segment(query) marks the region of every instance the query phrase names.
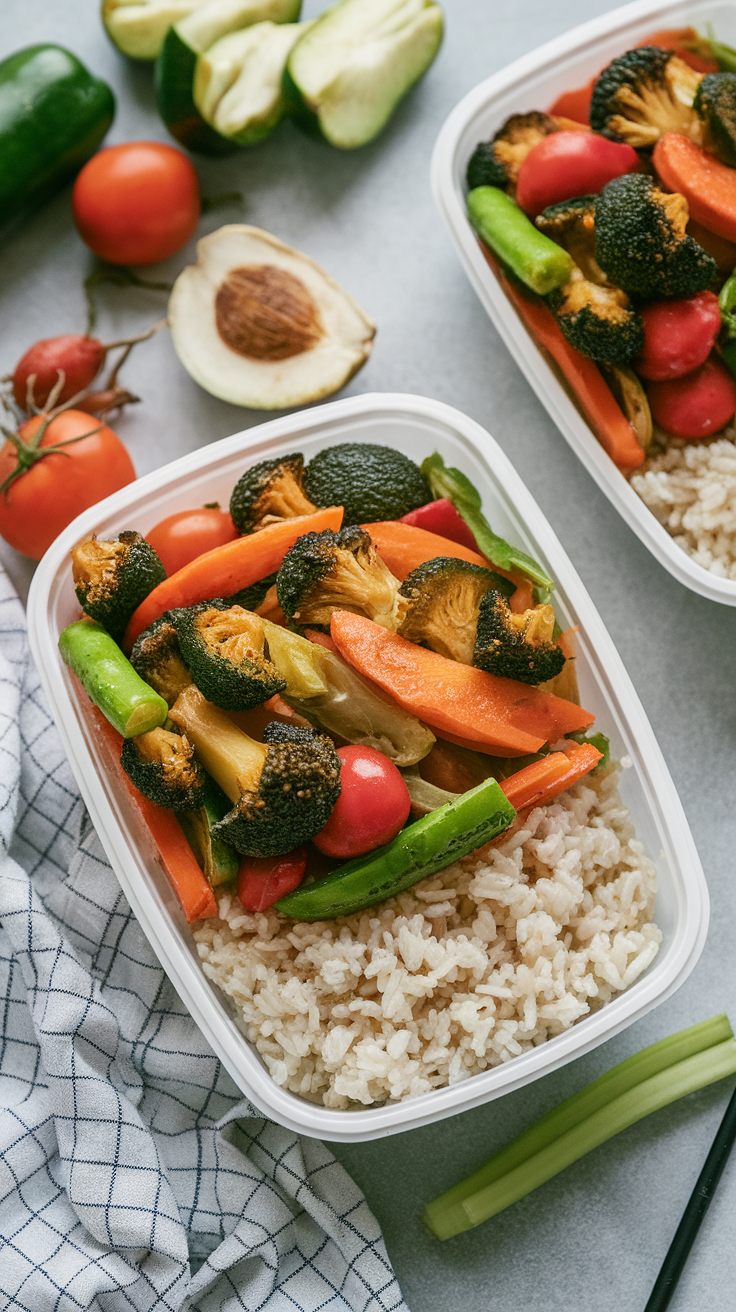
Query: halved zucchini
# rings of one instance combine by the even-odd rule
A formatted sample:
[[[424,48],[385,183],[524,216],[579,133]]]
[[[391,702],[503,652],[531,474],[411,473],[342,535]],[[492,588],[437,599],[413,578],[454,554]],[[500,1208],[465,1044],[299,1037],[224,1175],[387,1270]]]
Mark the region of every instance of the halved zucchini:
[[[266,410],[296,406],[325,397],[344,385],[364,364],[370,353],[376,326],[343,289],[310,258],[260,229],[245,225],[226,225],[198,242],[196,265],[186,267],[176,280],[169,303],[169,321],[174,348],[191,376],[210,393],[237,405]]]
[[[324,13],[294,47],[286,67],[285,86],[294,119],[311,132],[316,132],[338,147],[348,149],[368,143],[382,130],[399,101],[430,66],[440,46],[443,29],[442,9],[432,0],[342,0]]]
[[[284,72],[289,55],[294,45],[311,23],[276,24],[272,22],[263,22],[222,37],[197,58],[193,89],[194,102],[205,123],[226,139],[240,146],[252,145],[268,137],[287,111],[282,88]]]
[[[104,25],[112,41],[123,54],[139,60],[155,60],[160,53],[166,33],[172,25],[209,1],[207,0],[102,0],[101,12]]]

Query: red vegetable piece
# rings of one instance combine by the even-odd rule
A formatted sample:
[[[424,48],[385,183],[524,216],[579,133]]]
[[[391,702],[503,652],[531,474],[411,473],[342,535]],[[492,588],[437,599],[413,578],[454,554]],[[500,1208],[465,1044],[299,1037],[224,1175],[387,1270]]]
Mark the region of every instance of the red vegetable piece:
[[[106,353],[106,347],[97,339],[81,334],[65,334],[59,336],[40,340],[33,344],[18,363],[13,374],[13,395],[18,406],[27,410],[28,380],[34,375],[33,400],[37,408],[42,409],[59,379],[60,370],[65,374],[64,383],[56,399],[56,404],[63,404],[91,385],[104,364]]]
[[[736,381],[722,362],[716,356],[712,356],[696,370],[682,378],[651,382],[647,390],[654,422],[674,436],[689,439],[705,438],[721,430],[736,413]]]
[[[182,511],[168,517],[153,527],[146,535],[146,539],[158,554],[168,575],[173,574],[199,556],[237,538],[238,534],[230,515],[214,507],[203,507],[196,509]]]
[[[522,163],[517,181],[516,200],[524,212],[533,217],[549,205],[581,195],[596,193],[609,181],[638,167],[638,156],[632,147],[624,143],[613,142],[598,135],[573,130],[555,132],[544,138],[531,150]]]
[[[736,242],[736,170],[718,160],[682,134],[666,133],[657,143],[652,155],[652,162],[666,190],[681,193],[687,201],[690,217],[710,231],[732,242]]]
[[[286,894],[295,890],[301,882],[306,868],[307,856],[306,850],[302,847],[287,854],[265,858],[245,857],[240,864],[237,882],[238,898],[245,909],[254,912],[263,912]]]
[[[409,815],[411,802],[406,784],[395,764],[380,751],[369,747],[350,745],[337,750],[342,762],[340,779],[341,791],[326,826],[312,841],[321,852],[332,857],[350,858],[362,855],[392,840],[404,825]]]
[[[644,322],[645,342],[644,349],[635,366],[637,371],[643,378],[656,381],[679,378],[693,371],[708,358],[721,327],[721,318],[718,299],[712,291],[705,290],[685,299],[656,302],[642,307],[641,314]]]
[[[552,117],[563,117],[571,119],[582,124],[589,124],[589,115],[591,98],[596,79],[594,78],[585,86],[564,92],[555,100],[548,112]]]
[[[449,499],[441,498],[410,512],[399,521],[427,530],[474,551],[478,550],[474,536]]]

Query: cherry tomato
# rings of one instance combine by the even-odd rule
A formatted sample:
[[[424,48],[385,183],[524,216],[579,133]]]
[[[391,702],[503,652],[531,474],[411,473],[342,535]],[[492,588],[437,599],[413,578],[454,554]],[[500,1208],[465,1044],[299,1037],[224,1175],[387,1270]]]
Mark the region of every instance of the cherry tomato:
[[[636,168],[640,164],[635,150],[627,144],[614,142],[590,132],[571,130],[563,130],[548,135],[531,150],[524,160],[519,171],[516,194],[518,205],[529,215],[534,217],[549,205],[571,198],[598,192],[609,181]]]
[[[49,395],[59,380],[59,370],[65,373],[64,384],[56,399],[56,404],[66,403],[92,383],[102,367],[106,356],[106,347],[97,339],[81,334],[67,334],[40,340],[30,347],[18,363],[13,374],[13,393],[16,403],[23,409],[27,409],[28,381],[31,375],[37,376],[33,388],[33,401],[39,409],[45,405]]]
[[[158,554],[169,576],[199,556],[238,537],[238,533],[229,514],[213,507],[202,507],[195,509],[182,511],[168,517],[159,523],[146,534],[147,540]]]
[[[254,912],[263,912],[279,899],[298,887],[304,875],[307,859],[306,849],[300,848],[287,854],[264,858],[245,857],[240,864],[237,882],[238,898],[245,909]]]
[[[81,512],[134,480],[135,470],[126,448],[111,429],[86,413],[70,409],[57,416],[49,425],[41,441],[40,448],[70,441],[63,450],[45,456],[12,482],[0,495],[0,535],[15,548],[32,559],[38,560],[58,534]],[[12,443],[7,440],[0,452],[0,485],[17,467],[17,453]],[[22,438],[29,441],[43,421],[43,416],[35,416],[22,425],[19,431]]]
[[[635,366],[637,372],[646,379],[656,381],[679,378],[692,372],[708,358],[721,327],[721,317],[718,299],[714,293],[706,290],[685,299],[656,302],[643,307],[641,313],[644,324],[645,339],[644,348]]]
[[[72,195],[73,220],[82,239],[100,257],[114,264],[141,265],[155,263],[179,251],[195,232],[200,213],[199,184],[194,166],[181,151],[171,146],[154,142],[135,142],[102,149],[88,161],[76,178]]]
[[[406,784],[396,766],[382,753],[370,747],[352,745],[337,749],[342,762],[340,794],[326,826],[312,841],[326,855],[345,858],[361,855],[392,840],[407,820],[410,810],[410,799]]]
[[[662,428],[676,437],[694,439],[706,437],[721,430],[736,413],[736,380],[717,357],[712,356],[694,372],[679,379],[651,382],[647,390],[654,421]]]

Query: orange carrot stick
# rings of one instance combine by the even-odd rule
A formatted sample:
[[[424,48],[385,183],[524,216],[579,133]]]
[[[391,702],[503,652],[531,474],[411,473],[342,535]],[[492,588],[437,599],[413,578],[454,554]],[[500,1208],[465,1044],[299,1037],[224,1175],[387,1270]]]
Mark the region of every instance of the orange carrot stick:
[[[577,744],[568,751],[553,753],[538,762],[534,762],[501,782],[500,787],[517,811],[545,804],[590,772],[602,758],[602,753],[591,744]]]
[[[463,545],[417,526],[398,521],[382,521],[361,525],[370,535],[380,557],[395,576],[402,582],[411,571],[430,560],[442,556],[456,558],[491,569],[514,584],[516,589],[510,600],[510,607],[517,614],[533,606],[533,583],[518,571],[506,571],[492,564],[482,555]]]
[[[213,891],[198,863],[173,812],[160,807],[151,802],[138,791],[120,766],[120,756],[123,740],[97,708],[91,705],[90,710],[93,720],[97,745],[108,769],[112,772],[117,788],[122,787],[131,800],[156,849],[156,855],[181,905],[188,923],[218,915],[217,906]]]
[[[656,170],[666,189],[684,194],[692,218],[717,235],[731,241],[736,241],[736,170],[722,163],[681,134],[667,133],[656,143],[652,158]]]
[[[498,755],[514,755],[537,752],[542,745],[591,724],[595,716],[573,704],[521,682],[495,676],[444,657],[420,647],[364,617],[336,610],[331,617],[331,634],[341,655],[403,706],[446,737],[455,735],[479,750]]]
[[[212,598],[226,597],[266,577],[279,567],[287,551],[303,533],[340,529],[343,516],[342,507],[332,507],[269,525],[256,533],[238,538],[198,557],[159,584],[138,607],[129,621],[124,640],[124,648],[129,651],[138,636],[167,609],[190,606]]]

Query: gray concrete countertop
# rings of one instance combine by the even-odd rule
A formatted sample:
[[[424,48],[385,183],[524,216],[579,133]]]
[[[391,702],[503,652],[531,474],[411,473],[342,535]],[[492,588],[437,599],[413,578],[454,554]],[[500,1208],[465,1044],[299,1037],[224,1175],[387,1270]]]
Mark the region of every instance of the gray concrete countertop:
[[[635,1312],[643,1306],[725,1106],[731,1081],[694,1095],[625,1132],[483,1227],[442,1245],[432,1238],[418,1220],[424,1204],[562,1099],[630,1053],[690,1023],[727,1009],[736,1020],[734,736],[736,667],[735,612],[694,596],[669,577],[631,533],[575,458],[512,362],[466,281],[431,201],[428,177],[431,148],[447,112],[470,87],[514,58],[587,18],[613,8],[606,0],[514,0],[446,0],[447,36],[438,60],[378,141],[358,152],[342,154],[305,138],[287,123],[270,142],[223,161],[196,159],[205,197],[240,189],[244,205],[211,212],[201,223],[200,235],[230,221],[261,225],[316,258],[376,318],[379,328],[373,356],[345,392],[402,391],[425,394],[457,406],[485,426],[503,446],[562,540],[607,624],[652,722],[684,804],[704,865],[712,899],[711,929],[701,961],[680,991],[656,1011],[591,1054],[523,1090],[438,1125],[370,1144],[336,1147],[336,1153],[362,1186],[383,1228],[411,1312],[526,1312],[532,1305],[548,1312]],[[94,262],[72,228],[69,188],[27,223],[1,239],[0,368],[6,374],[34,339],[85,328],[82,281]],[[201,391],[181,368],[165,331],[133,355],[124,379],[143,400],[115,424],[140,473],[269,416],[232,408]],[[0,22],[0,57],[40,40],[67,45],[116,89],[119,110],[107,142],[168,138],[155,112],[150,67],[126,64],[104,37],[95,0],[4,0]],[[727,1169],[672,1305],[674,1312],[733,1308],[736,1283],[736,1159]],[[99,290],[99,332],[108,339],[139,331],[164,312],[163,298],[156,293],[110,287]],[[22,590],[32,568],[3,544],[1,555]],[[151,275],[170,276],[191,259],[193,245]],[[305,17],[324,6],[305,0]]]

